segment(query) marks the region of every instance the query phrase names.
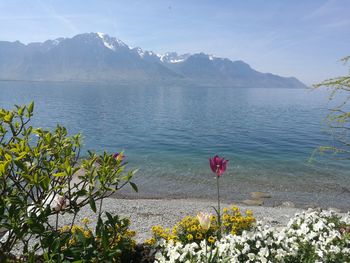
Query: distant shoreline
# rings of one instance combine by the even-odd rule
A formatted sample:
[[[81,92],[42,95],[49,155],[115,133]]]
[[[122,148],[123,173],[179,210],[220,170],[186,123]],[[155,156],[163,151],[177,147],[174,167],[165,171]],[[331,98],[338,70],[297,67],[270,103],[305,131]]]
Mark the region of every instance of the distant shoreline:
[[[280,90],[280,89],[284,90],[288,89],[295,90],[307,90],[313,87],[300,88],[290,87],[262,87],[262,88],[243,86],[217,85],[218,86],[212,85],[199,84],[191,83],[166,83],[158,82],[154,83],[145,81],[146,82],[138,82],[140,81],[135,82],[115,80],[56,80],[37,80],[15,79],[0,79],[0,83],[3,82],[7,82],[30,83],[55,83],[60,84],[58,83],[75,84],[101,84],[107,86],[117,85],[120,86],[141,86],[145,87],[152,86],[157,87],[172,86],[177,87],[175,86],[184,87],[192,87],[215,88],[222,88],[245,89],[276,89]]]
[[[239,206],[270,208],[284,208],[307,209],[333,209],[339,212],[345,212],[350,211],[350,206],[346,204],[345,200],[350,198],[343,197],[339,203],[332,202],[328,203],[324,200],[320,198],[317,200],[311,200],[308,202],[302,203],[293,197],[297,193],[288,193],[289,198],[283,199],[281,200],[279,196],[275,196],[275,193],[267,191],[261,193],[269,195],[269,198],[255,198],[250,195],[253,193],[248,193],[243,195],[236,193],[234,199],[222,197],[222,201],[225,203],[233,203]],[[134,193],[125,189],[121,190],[110,197],[120,200],[157,200],[165,202],[171,200],[182,200],[204,202],[216,202],[215,196],[211,197],[205,197],[193,196],[189,193],[185,195],[181,195],[173,193],[169,193],[168,195],[164,195],[151,193]],[[139,189],[142,189],[142,185],[139,185]]]

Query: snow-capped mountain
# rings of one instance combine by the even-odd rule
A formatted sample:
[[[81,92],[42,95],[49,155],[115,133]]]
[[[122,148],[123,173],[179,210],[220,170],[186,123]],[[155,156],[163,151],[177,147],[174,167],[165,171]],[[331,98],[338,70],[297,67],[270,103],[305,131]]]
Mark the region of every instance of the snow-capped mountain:
[[[129,48],[125,43],[120,40],[103,33],[98,32],[97,35],[101,40],[103,42],[104,46],[114,51],[115,51],[119,48]]]
[[[175,52],[168,52],[161,56],[160,57],[161,62],[173,64],[174,63],[179,63],[184,62],[187,58],[191,56],[191,54],[187,53],[188,54],[179,55]]]
[[[266,87],[306,88],[304,84],[294,78],[287,78],[267,73],[261,73],[253,69],[243,61],[234,61],[224,58],[219,58],[202,53],[196,54],[179,54],[172,52],[161,55],[153,52],[144,50],[140,47],[132,48],[120,40],[103,33],[88,33],[77,35],[71,38],[60,38],[53,40],[48,40],[42,43],[32,43],[25,45],[17,41],[13,42],[0,41],[0,80],[39,80],[56,81],[112,81],[125,83],[176,84],[208,85],[217,86]]]

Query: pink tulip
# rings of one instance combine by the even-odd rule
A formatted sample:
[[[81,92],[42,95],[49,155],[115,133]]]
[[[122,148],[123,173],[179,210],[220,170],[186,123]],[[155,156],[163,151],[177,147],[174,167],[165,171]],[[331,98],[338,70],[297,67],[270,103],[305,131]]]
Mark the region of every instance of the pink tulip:
[[[113,153],[113,158],[119,161],[122,160],[124,160],[125,156],[124,157],[123,153],[115,153],[114,155]]]
[[[216,173],[217,177],[221,177],[224,172],[226,171],[228,160],[225,160],[225,158],[221,158],[217,155],[215,155],[214,158],[209,158],[209,162],[211,170],[215,173]]]

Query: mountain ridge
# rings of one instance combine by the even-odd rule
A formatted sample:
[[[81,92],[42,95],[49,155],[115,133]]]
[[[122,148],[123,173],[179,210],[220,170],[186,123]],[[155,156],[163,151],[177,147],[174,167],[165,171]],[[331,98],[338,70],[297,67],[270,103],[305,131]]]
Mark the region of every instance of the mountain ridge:
[[[118,39],[102,33],[83,33],[70,38],[59,38],[42,42],[36,42],[25,44],[18,41],[12,42],[0,41],[0,80],[56,81],[73,81],[106,82],[161,84],[181,84],[215,86],[246,87],[302,88],[306,88],[305,84],[293,77],[283,77],[270,73],[262,73],[253,69],[243,61],[233,61],[227,58],[220,58],[203,53],[187,54],[178,54],[174,52],[168,52],[162,55],[136,47],[131,47]]]

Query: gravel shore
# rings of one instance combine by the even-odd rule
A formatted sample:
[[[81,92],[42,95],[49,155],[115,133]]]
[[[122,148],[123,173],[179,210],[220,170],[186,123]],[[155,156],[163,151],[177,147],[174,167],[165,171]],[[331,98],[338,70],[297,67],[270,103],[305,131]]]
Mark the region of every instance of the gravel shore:
[[[131,219],[131,229],[136,230],[138,243],[150,237],[151,233],[150,229],[154,225],[160,225],[166,227],[171,227],[186,215],[195,215],[200,211],[205,211],[214,213],[212,206],[217,206],[216,202],[207,200],[185,199],[126,199],[106,198],[103,203],[103,207],[102,211],[107,211],[112,214],[117,214]],[[257,219],[274,226],[284,226],[294,214],[303,210],[298,208],[280,207],[246,206],[238,205],[242,212],[248,209],[252,210],[254,215]],[[96,215],[87,206],[80,211],[75,222],[79,222],[82,218],[86,217],[92,220],[91,226],[94,226]],[[59,225],[71,223],[71,214],[59,215]],[[232,204],[222,203],[221,207],[228,207]]]

